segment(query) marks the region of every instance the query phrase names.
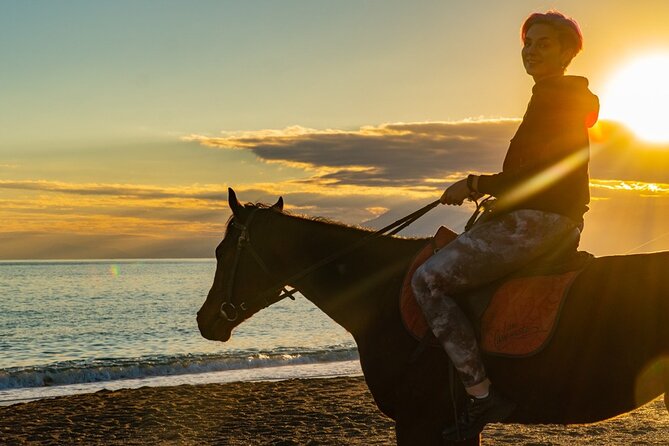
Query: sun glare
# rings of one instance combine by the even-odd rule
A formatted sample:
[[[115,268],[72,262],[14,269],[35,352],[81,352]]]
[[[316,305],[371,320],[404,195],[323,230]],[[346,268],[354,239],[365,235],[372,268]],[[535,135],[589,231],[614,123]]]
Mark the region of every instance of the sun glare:
[[[603,91],[601,117],[620,122],[632,130],[639,138],[652,143],[664,143],[669,142],[669,52],[641,57],[630,62],[614,74]]]

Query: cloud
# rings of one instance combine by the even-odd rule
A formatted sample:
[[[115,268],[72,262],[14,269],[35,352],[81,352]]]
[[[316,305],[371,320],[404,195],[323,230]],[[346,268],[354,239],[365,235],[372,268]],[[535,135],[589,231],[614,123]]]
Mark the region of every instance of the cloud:
[[[225,185],[160,186],[135,184],[72,183],[60,181],[32,180],[0,180],[0,240],[0,259],[37,258],[79,258],[179,256],[209,257],[224,234],[225,224],[230,212],[227,206],[227,189]],[[242,185],[236,188],[241,200],[272,203],[281,195],[286,196],[286,208],[293,213],[323,216],[348,223],[357,224],[379,217],[387,218],[397,212],[410,212],[422,202],[433,199],[436,189],[339,185],[331,187],[289,180],[284,182]],[[459,209],[454,215],[462,214]]]
[[[612,191],[619,192],[627,192],[635,196],[665,198],[669,197],[669,184],[665,183],[651,183],[636,181],[614,180],[601,180],[595,179],[590,182],[591,192],[597,196],[603,196]]]
[[[41,232],[0,232],[0,260],[35,259],[99,259],[144,258],[214,258],[214,249],[221,238],[193,235],[186,237],[160,238],[123,234],[87,234],[65,233],[49,233]]]
[[[124,236],[128,241],[134,238],[144,238],[148,241],[166,243],[170,240],[208,237],[212,238],[212,244],[223,234],[227,213],[225,203],[228,191],[221,185],[195,185],[180,187],[161,187],[148,185],[88,184],[38,180],[24,180],[18,181],[0,180],[0,234],[26,234],[17,239],[29,244],[40,238],[24,239],[30,234],[43,234],[53,239],[72,239],[75,235],[82,236],[101,237]],[[0,247],[0,258],[8,258],[9,244]]]
[[[362,127],[357,130],[316,130],[295,126],[280,130],[263,130],[247,132],[222,132],[221,136],[190,135],[186,140],[198,142],[204,146],[227,150],[249,150],[261,161],[302,168],[311,174],[307,178],[282,183],[284,190],[307,189],[320,194],[342,193],[379,194],[384,190],[394,193],[400,188],[416,195],[432,193],[470,172],[489,173],[499,171],[509,142],[520,121],[516,119],[481,119],[450,122],[397,123]],[[611,121],[602,121],[592,131],[591,177],[595,179],[669,183],[669,144],[662,145],[645,143],[637,138],[621,124]]]
[[[227,197],[227,189],[219,185],[197,185],[178,187],[164,187],[145,185],[119,184],[77,183],[70,183],[58,181],[32,180],[0,180],[0,189],[12,189],[49,192],[79,195],[111,196],[142,199],[162,199],[173,198],[207,200],[221,200]]]
[[[330,215],[349,221],[361,217],[374,218],[374,208],[407,209],[437,197],[445,186],[471,172],[499,172],[510,140],[520,121],[516,119],[480,119],[454,122],[397,123],[362,127],[357,130],[316,130],[295,126],[280,130],[262,130],[251,132],[224,132],[218,137],[191,135],[188,139],[219,150],[249,150],[261,161],[302,167],[310,172],[310,177],[270,184],[255,184],[255,188],[270,194],[270,199],[279,194],[290,196],[287,202],[306,212]],[[669,144],[661,145],[644,143],[622,125],[613,121],[601,121],[591,132],[591,183],[593,200],[609,199],[631,193],[635,197],[667,198],[664,184],[669,184]],[[333,204],[337,197],[347,197],[358,205]]]
[[[208,147],[232,150],[250,150],[262,161],[300,167],[313,171],[313,176],[303,182],[324,185],[346,185],[379,187],[406,186],[418,186],[436,179],[446,179],[455,173],[469,171],[473,169],[484,172],[498,171],[510,138],[518,125],[519,119],[489,119],[451,122],[398,123],[363,127],[354,131],[308,129],[300,127],[290,127],[283,130],[264,130],[253,132],[224,132],[222,136],[214,137],[191,135],[185,140],[198,142]]]
[[[516,119],[480,119],[451,122],[396,123],[362,127],[355,131],[309,129],[295,126],[280,130],[262,130],[251,132],[223,132],[221,136],[190,135],[186,140],[198,142],[208,147],[231,150],[249,150],[261,160],[270,163],[279,163],[312,171],[312,177],[301,181],[327,185],[388,186],[414,186],[447,179],[465,172],[499,172],[509,142],[520,121]],[[631,179],[650,182],[669,182],[669,144],[655,145],[641,141],[622,125],[612,121],[601,121],[591,133],[593,139],[591,169],[593,177],[605,179]]]

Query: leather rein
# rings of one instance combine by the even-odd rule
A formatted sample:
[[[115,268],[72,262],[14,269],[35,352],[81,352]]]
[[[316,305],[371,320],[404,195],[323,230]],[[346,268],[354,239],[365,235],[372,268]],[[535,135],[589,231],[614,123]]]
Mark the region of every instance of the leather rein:
[[[241,302],[237,306],[233,302],[234,287],[239,263],[245,251],[249,253],[261,270],[271,278],[275,279],[267,265],[252,244],[250,233],[250,226],[255,215],[262,208],[256,208],[251,211],[245,223],[238,222],[234,215],[230,224],[241,231],[237,240],[235,255],[227,284],[224,290],[223,299],[220,309],[220,316],[230,322],[234,322],[239,318],[240,310],[244,312],[251,308],[251,304],[261,301],[264,308],[288,297],[294,300],[294,294],[299,291],[295,288],[288,290],[285,284],[291,284],[302,279],[320,268],[343,256],[352,252],[367,243],[382,236],[394,235],[411,224],[438,205],[441,201],[437,200],[381,229],[366,236],[349,246],[326,257],[297,273],[282,280],[275,280],[276,284],[251,298]]]

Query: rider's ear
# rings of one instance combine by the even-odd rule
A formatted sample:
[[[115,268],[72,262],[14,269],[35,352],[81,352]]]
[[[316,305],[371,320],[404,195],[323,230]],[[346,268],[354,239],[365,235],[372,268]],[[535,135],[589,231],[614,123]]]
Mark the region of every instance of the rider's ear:
[[[239,215],[240,212],[243,207],[239,202],[236,196],[236,194],[232,188],[228,188],[228,202],[229,206],[233,213],[233,215]]]
[[[282,197],[279,197],[278,201],[271,207],[274,209],[281,211],[283,210],[284,203]]]

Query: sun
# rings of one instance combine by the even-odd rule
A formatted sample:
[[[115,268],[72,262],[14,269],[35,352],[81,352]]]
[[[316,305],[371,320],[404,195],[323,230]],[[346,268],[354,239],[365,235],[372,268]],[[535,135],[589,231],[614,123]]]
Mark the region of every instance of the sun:
[[[662,53],[649,54],[631,61],[614,74],[603,91],[601,117],[620,122],[630,128],[639,138],[652,143],[664,143],[669,142],[669,51]]]

